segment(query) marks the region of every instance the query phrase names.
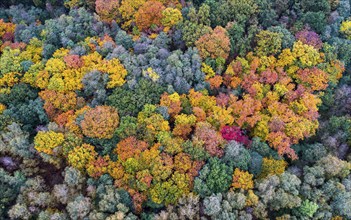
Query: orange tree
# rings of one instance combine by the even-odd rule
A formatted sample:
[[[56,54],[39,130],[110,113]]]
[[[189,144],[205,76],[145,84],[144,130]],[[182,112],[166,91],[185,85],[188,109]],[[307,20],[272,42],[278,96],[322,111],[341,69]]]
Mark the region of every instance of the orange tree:
[[[162,18],[163,17],[162,12],[165,8],[165,7],[161,2],[157,1],[147,1],[140,7],[135,16],[136,25],[139,29],[140,30],[145,31],[145,30],[150,28],[152,25],[161,26],[161,22]]]
[[[119,118],[117,110],[112,107],[108,106],[97,106],[97,107],[86,112],[84,116],[84,120],[81,123],[83,134],[89,137],[104,139],[104,138],[108,139],[112,138],[113,134],[119,123]]]

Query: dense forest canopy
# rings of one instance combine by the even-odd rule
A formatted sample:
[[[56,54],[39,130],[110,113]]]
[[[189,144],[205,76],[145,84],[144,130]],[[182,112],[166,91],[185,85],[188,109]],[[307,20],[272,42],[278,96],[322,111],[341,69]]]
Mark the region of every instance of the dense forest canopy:
[[[351,0],[9,0],[0,2],[0,219],[79,220],[116,220],[221,219],[225,220],[244,219],[309,219],[338,220],[351,218]]]

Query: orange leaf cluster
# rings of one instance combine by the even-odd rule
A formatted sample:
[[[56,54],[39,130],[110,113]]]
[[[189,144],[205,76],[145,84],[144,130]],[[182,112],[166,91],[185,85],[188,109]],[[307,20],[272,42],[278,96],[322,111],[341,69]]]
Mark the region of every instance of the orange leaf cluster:
[[[161,23],[162,16],[163,18],[162,11],[166,8],[161,2],[152,0],[144,3],[139,9],[135,15],[135,19],[136,25],[139,29],[144,31],[148,29],[153,25],[159,26],[163,25]]]
[[[230,40],[225,29],[219,26],[209,33],[204,35],[197,40],[195,44],[197,48],[199,51],[200,55],[203,59],[210,58],[217,59],[215,58],[220,58],[227,59],[228,56],[230,51]]]
[[[81,123],[83,134],[89,137],[96,138],[104,139],[108,139],[112,138],[113,135],[115,130],[118,126],[119,122],[119,118],[117,110],[116,111],[113,107],[107,106],[98,106],[95,108],[87,111],[84,116],[84,120]]]

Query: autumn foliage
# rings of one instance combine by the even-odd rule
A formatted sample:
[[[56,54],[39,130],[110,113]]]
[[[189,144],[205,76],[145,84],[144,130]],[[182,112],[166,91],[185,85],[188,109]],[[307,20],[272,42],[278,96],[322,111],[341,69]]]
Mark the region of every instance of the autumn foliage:
[[[52,131],[44,132],[42,131],[37,134],[34,141],[35,145],[35,149],[40,152],[42,152],[48,154],[53,154],[54,149],[59,146],[64,142],[64,135],[61,133],[57,133]]]
[[[242,99],[232,96],[229,100],[229,106],[233,110],[235,123],[242,128],[252,129],[254,135],[268,141],[273,148],[277,149],[280,154],[287,154],[293,158],[297,158],[290,146],[296,143],[300,140],[313,135],[318,126],[318,107],[321,101],[316,92],[324,90],[328,86],[329,74],[327,69],[321,69],[315,66],[324,62],[322,54],[315,48],[298,41],[294,45],[292,50],[288,49],[283,50],[278,58],[272,56],[268,57],[258,57],[248,53],[246,59],[238,58],[230,64],[225,73],[225,77],[231,80],[226,85],[235,89],[239,86],[245,90],[245,94]],[[343,67],[341,67],[336,74],[340,77]]]
[[[254,186],[252,178],[253,178],[253,175],[247,172],[243,171],[239,170],[241,169],[236,168],[234,171],[233,176],[233,180],[232,187],[235,189],[241,189],[248,190],[253,188]]]
[[[119,20],[119,1],[117,0],[111,0],[105,1],[107,0],[96,0],[95,5],[95,9],[97,13],[102,19],[103,20],[109,22],[113,20]]]
[[[140,7],[135,16],[135,21],[137,26],[140,30],[144,30],[148,29],[152,27],[152,25],[159,26],[161,25],[161,21],[162,17],[163,17],[162,12],[165,8],[165,7],[161,2],[151,0],[153,1],[148,1],[146,2]]]
[[[148,219],[152,220],[177,219],[351,219],[351,160],[351,88],[350,84],[351,50],[351,2],[347,0],[88,0],[12,0],[0,2],[0,219],[90,219],[125,220]]]
[[[242,143],[246,145],[250,144],[248,143],[250,142],[248,137],[241,131],[239,127],[231,126],[233,127],[228,126],[224,126],[221,130],[222,137],[227,140],[230,141],[230,140],[234,140],[238,142]]]
[[[119,118],[117,110],[111,107],[107,106],[98,106],[95,108],[87,111],[84,115],[84,119],[81,123],[83,134],[89,137],[98,138],[108,138],[106,139],[112,138],[114,132],[117,127],[118,127],[119,123]]]
[[[12,23],[8,22],[8,24],[6,21],[5,23],[3,19],[0,19],[0,37],[2,41],[12,41],[14,37],[14,34],[16,25]]]
[[[203,59],[210,58],[214,59],[218,58],[222,58],[225,59],[228,57],[230,49],[230,42],[229,38],[225,29],[221,27],[216,27],[214,30],[209,33],[204,35],[197,40],[195,44],[198,49],[200,54]]]

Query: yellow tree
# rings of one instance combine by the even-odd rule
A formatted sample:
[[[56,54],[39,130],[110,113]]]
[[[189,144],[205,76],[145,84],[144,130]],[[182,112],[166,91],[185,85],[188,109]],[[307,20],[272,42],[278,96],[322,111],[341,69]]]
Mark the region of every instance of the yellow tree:
[[[254,185],[253,180],[253,175],[246,171],[241,171],[240,169],[236,168],[234,171],[233,176],[233,180],[232,187],[236,189],[242,189],[246,190],[253,189]]]

